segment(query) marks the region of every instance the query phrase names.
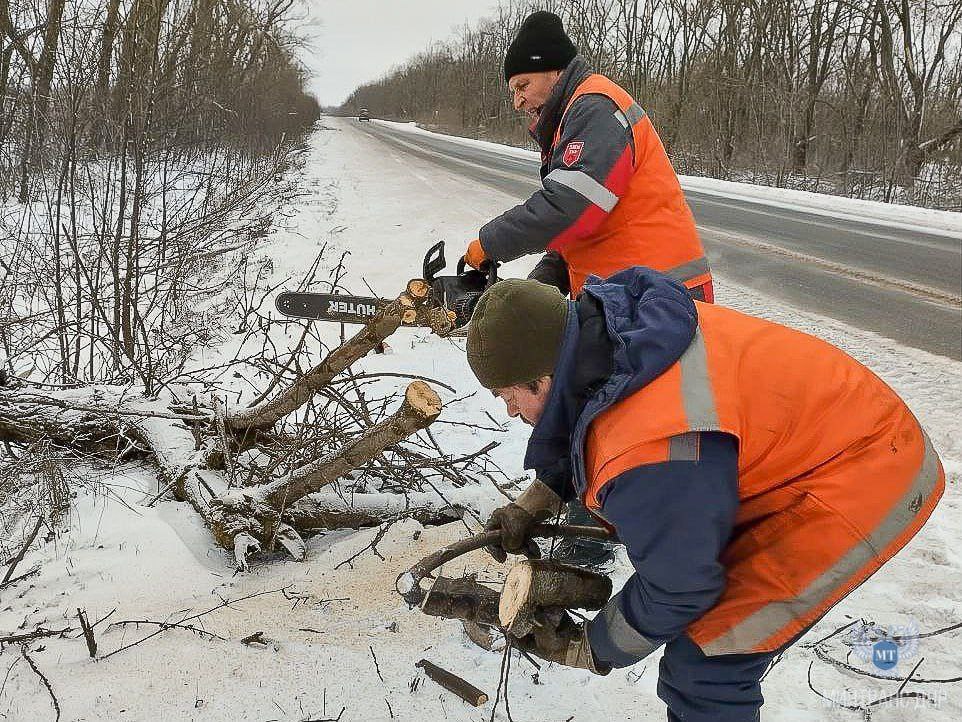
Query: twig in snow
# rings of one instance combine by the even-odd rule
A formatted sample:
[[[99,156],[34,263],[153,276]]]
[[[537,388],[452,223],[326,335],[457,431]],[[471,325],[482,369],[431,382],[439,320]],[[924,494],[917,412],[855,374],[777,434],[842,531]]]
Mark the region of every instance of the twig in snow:
[[[377,544],[381,541],[395,521],[399,520],[404,515],[402,515],[381,525],[373,537],[370,543],[351,556],[335,565],[335,570],[346,564],[353,569],[353,561],[359,557],[369,549],[383,562],[384,558],[377,550]]]
[[[818,659],[857,675],[888,681],[894,681],[899,678],[879,674],[860,669],[854,666],[833,657],[820,647],[815,647],[814,652]],[[953,683],[962,681],[962,677],[955,677],[951,678],[942,678],[938,679],[922,678],[912,679],[911,682],[927,684]]]
[[[16,556],[12,560],[9,565],[8,569],[2,580],[0,580],[0,585],[6,585],[10,580],[16,567],[23,559],[32,543],[36,538],[43,523],[43,515],[39,514],[37,518],[35,526]]]
[[[870,722],[874,708],[899,699],[923,699],[932,704],[936,704],[936,700],[924,693],[918,692],[903,692],[909,681],[920,681],[922,680],[911,679],[924,660],[923,656],[904,679],[895,693],[860,705],[847,705],[832,699],[815,688],[812,679],[812,669],[815,661],[810,662],[808,670],[808,685],[811,691],[821,698],[840,708],[861,713],[865,722]]]
[[[166,485],[162,490],[150,499],[144,506],[151,507],[155,504],[165,495],[170,491],[178,484],[176,480]]]
[[[27,652],[26,645],[22,643],[21,648],[21,653],[23,657],[28,663],[31,668],[40,679],[46,688],[49,694],[56,713],[56,722],[60,722],[61,712],[59,702],[48,679],[40,670],[34,661]]]
[[[300,722],[339,722],[342,716],[346,709],[346,707],[342,707],[336,718],[306,718]]]
[[[138,645],[172,628],[186,629],[201,636],[226,642],[224,638],[188,623],[196,620],[218,610],[249,599],[269,594],[286,591],[291,585],[286,585],[285,587],[253,593],[236,599],[222,599],[221,603],[202,612],[184,617],[177,622],[159,622],[151,620],[127,620],[114,623],[116,625],[134,624],[159,625],[157,630],[140,639],[119,648],[100,658],[101,660],[105,660],[114,655]]]
[[[152,620],[123,620],[112,624],[111,626],[119,626],[132,624],[139,628],[140,625],[155,626],[159,628],[147,636],[114,650],[101,658],[101,660],[105,660],[120,652],[124,651],[140,644],[170,629],[181,629],[194,633],[203,638],[215,639],[221,641],[227,641],[223,637],[207,631],[193,625],[186,625],[181,623],[163,622]]]
[[[78,617],[83,633],[88,648],[89,656],[92,658],[96,657],[97,646],[92,627],[88,621],[85,612],[79,608],[77,608]]]
[[[0,697],[2,697],[6,685],[11,673],[14,666],[19,663],[20,659],[19,657],[13,660],[6,673],[3,681],[0,685]]]
[[[379,665],[372,645],[369,645],[369,649],[373,660],[376,672],[381,682],[384,683],[384,679],[379,668]]]
[[[496,691],[496,696],[492,708],[490,722],[494,722],[498,704],[503,695],[507,717],[509,722],[513,722],[508,697],[508,686],[510,670],[512,644],[510,638],[506,636],[505,639],[506,643],[501,664],[498,687]]]
[[[100,624],[110,617],[116,612],[116,607],[108,613],[90,625],[93,630]]]
[[[9,586],[11,586],[22,580],[33,576],[39,573],[41,569],[40,565],[38,564],[30,570],[7,581],[0,584],[0,589],[3,589]]]
[[[56,630],[50,630],[42,627],[39,627],[32,632],[0,636],[0,649],[4,645],[27,641],[31,639],[61,636],[74,630],[70,627]]]

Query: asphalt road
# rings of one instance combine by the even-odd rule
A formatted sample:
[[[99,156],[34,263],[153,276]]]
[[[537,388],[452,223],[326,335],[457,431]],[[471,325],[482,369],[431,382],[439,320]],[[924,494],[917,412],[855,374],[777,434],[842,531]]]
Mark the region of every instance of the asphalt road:
[[[797,306],[936,354],[962,360],[962,237],[943,233],[901,229],[879,223],[828,216],[692,191],[685,191],[713,268],[720,276],[761,291]],[[361,123],[357,125],[378,140],[523,200],[540,186],[538,162],[461,143],[441,135],[409,133],[376,123]]]

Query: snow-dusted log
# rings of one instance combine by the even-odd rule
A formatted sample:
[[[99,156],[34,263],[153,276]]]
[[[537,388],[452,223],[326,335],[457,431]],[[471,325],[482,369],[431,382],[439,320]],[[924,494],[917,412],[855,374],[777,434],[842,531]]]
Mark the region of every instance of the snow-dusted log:
[[[214,427],[212,413],[175,413],[164,402],[136,397],[128,389],[96,387],[39,393],[19,388],[0,389],[0,441],[27,442],[47,438],[61,445],[88,450],[111,452],[130,446],[155,457],[162,485],[172,488],[179,499],[189,502],[206,523],[219,545],[232,552],[239,568],[245,569],[251,553],[281,545],[296,559],[302,559],[306,548],[298,528],[374,525],[403,514],[428,521],[456,516],[452,509],[446,511],[434,500],[418,499],[413,510],[400,494],[388,505],[385,499],[361,498],[368,506],[353,507],[327,497],[303,500],[378,455],[381,451],[429,425],[441,412],[440,398],[426,383],[417,380],[408,386],[403,403],[393,415],[370,427],[340,449],[322,459],[306,464],[287,476],[255,487],[230,489],[220,470],[206,466]],[[201,422],[208,436],[206,444],[189,425]]]
[[[326,457],[298,468],[287,477],[264,485],[260,490],[262,499],[279,507],[283,502],[290,503],[324,487],[377,456],[380,452],[428,426],[438,417],[441,411],[441,402],[436,392],[424,381],[414,381],[407,387],[401,407],[393,414],[367,429],[343,447]]]
[[[164,402],[140,398],[124,388],[101,386],[72,389],[55,389],[39,392],[22,388],[0,388],[0,441],[29,442],[45,438],[59,445],[89,451],[115,452],[126,444],[135,443],[153,455],[163,485],[172,485],[176,497],[191,504],[209,526],[214,522],[208,499],[226,490],[227,486],[221,474],[201,467],[203,451],[196,451],[196,438],[183,426],[185,421],[210,421],[211,417],[201,414],[180,414],[171,412]]]
[[[418,323],[431,327],[437,334],[444,335],[451,330],[453,323],[447,311],[438,306],[427,283],[421,279],[414,279],[408,283],[406,291],[382,309],[353,337],[332,351],[317,365],[274,396],[252,407],[234,411],[226,416],[225,424],[237,433],[250,429],[266,429],[301,406],[349,366],[370,352],[398,329],[404,323]]]
[[[508,573],[500,598],[498,614],[502,628],[517,637],[524,637],[533,629],[537,612],[546,607],[596,610],[602,608],[611,595],[612,583],[609,577],[586,569],[564,564],[553,560],[529,559],[517,563]]]
[[[146,419],[162,419],[169,425],[176,421],[209,420],[205,415],[179,414],[173,413],[161,402],[140,399],[124,388],[107,386],[92,386],[73,389],[52,389],[41,392],[23,387],[0,388],[0,440],[27,443],[45,438],[58,445],[92,451],[116,449],[119,437],[129,430],[137,427]]]
[[[403,516],[411,518],[425,525],[443,524],[460,518],[465,507],[455,501],[450,505],[433,492],[412,492],[407,494],[385,493],[351,493],[341,496],[329,490],[309,494],[285,509],[283,519],[300,530],[374,527],[392,518]]]

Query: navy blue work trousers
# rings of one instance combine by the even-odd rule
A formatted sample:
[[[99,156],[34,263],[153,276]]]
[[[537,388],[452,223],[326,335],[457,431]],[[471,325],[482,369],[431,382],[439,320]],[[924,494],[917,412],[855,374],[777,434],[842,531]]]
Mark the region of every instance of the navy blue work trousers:
[[[706,656],[687,635],[683,634],[667,644],[660,665],[657,695],[668,705],[668,722],[758,722],[763,701],[760,680],[778,652]]]

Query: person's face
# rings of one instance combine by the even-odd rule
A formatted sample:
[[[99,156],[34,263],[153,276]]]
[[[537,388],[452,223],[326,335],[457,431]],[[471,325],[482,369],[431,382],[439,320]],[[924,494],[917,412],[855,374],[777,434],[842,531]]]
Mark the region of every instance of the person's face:
[[[535,123],[539,119],[541,111],[562,72],[557,70],[539,72],[523,73],[512,76],[507,84],[513,97],[513,103],[515,110],[523,110]]]
[[[534,426],[540,418],[545,406],[551,386],[551,377],[546,376],[537,380],[535,390],[530,389],[527,385],[519,385],[493,389],[493,394],[504,401],[508,415],[512,418],[520,416],[526,424]]]

